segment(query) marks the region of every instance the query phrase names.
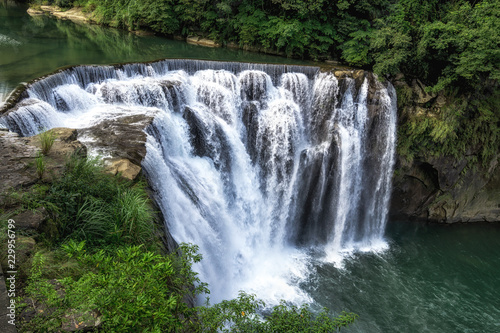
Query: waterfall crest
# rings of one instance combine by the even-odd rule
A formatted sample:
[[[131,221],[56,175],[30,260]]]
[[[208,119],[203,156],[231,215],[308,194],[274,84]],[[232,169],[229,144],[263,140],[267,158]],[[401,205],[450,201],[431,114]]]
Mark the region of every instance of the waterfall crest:
[[[395,152],[396,100],[392,85],[384,86],[371,74],[352,75],[348,71],[332,74],[310,67],[176,60],[165,60],[148,64],[131,64],[116,66],[81,66],[68,69],[34,82],[24,92],[21,100],[0,118],[0,124],[25,136],[35,135],[41,128],[66,127],[83,128],[120,114],[147,113],[156,115],[153,122],[147,129],[147,153],[142,166],[164,216],[166,227],[176,241],[198,244],[205,259],[196,267],[203,281],[208,282],[215,301],[236,296],[239,289],[253,292],[272,304],[280,299],[301,302],[309,299],[297,286],[307,275],[307,253],[310,248],[324,252],[329,259],[346,250],[371,250],[385,243],[383,238],[388,209]]]

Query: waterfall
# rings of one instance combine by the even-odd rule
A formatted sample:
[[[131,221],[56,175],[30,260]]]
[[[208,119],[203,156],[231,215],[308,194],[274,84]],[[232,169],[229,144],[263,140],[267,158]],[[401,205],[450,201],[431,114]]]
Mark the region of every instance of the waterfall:
[[[325,260],[335,260],[346,251],[366,251],[386,246],[383,238],[390,195],[395,150],[396,114],[395,92],[390,84],[383,85],[370,73],[355,75],[346,70],[338,73],[322,72],[316,67],[287,66],[178,60],[165,60],[154,63],[111,66],[80,66],[64,70],[30,84],[17,104],[2,115],[0,125],[27,136],[55,127],[85,128],[105,119],[116,119],[125,114],[151,114],[155,117],[151,125],[145,129],[147,154],[141,165],[164,216],[166,229],[176,241],[198,244],[204,260],[195,267],[203,281],[208,282],[214,301],[235,297],[239,289],[252,292],[272,305],[283,299],[299,303],[310,299],[298,286],[308,276],[308,258],[310,249],[324,253]]]

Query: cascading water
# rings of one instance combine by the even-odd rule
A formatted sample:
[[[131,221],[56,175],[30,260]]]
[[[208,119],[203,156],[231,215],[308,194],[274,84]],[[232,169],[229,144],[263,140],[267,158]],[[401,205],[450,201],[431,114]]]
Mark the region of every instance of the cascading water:
[[[167,229],[176,241],[197,244],[205,259],[196,267],[203,281],[208,282],[215,301],[236,296],[238,289],[253,293],[272,304],[281,299],[299,303],[310,300],[299,288],[300,282],[307,278],[309,249],[325,253],[326,260],[336,260],[343,251],[376,249],[382,245],[391,185],[395,139],[396,112],[394,91],[391,86],[385,87],[367,72],[350,78],[346,70],[338,77],[331,73],[320,72],[318,68],[176,60],[167,60],[149,64],[136,64],[117,66],[84,66],[68,69],[31,84],[18,103],[0,118],[0,124],[25,136],[36,134],[41,128],[64,127],[84,128],[102,120],[129,114],[154,114],[154,121],[147,129],[147,153],[142,165],[165,219]]]

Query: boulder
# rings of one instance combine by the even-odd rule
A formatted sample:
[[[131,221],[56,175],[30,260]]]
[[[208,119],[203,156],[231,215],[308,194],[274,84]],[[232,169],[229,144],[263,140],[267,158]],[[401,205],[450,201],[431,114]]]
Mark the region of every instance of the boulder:
[[[127,159],[118,159],[120,160],[111,161],[109,166],[106,168],[108,172],[114,175],[120,175],[125,178],[130,180],[134,180],[138,176],[141,171],[141,167],[134,164]]]
[[[154,114],[125,115],[112,120],[105,120],[94,126],[87,128],[78,130],[78,137],[93,153],[103,156],[104,161],[108,163],[124,159],[128,161],[136,166],[140,166],[146,154],[146,134],[144,131],[152,122],[154,118]]]
[[[43,207],[34,211],[28,210],[17,215],[12,218],[15,222],[16,229],[22,229],[26,230],[30,229],[34,230],[38,230],[47,217],[47,212]]]

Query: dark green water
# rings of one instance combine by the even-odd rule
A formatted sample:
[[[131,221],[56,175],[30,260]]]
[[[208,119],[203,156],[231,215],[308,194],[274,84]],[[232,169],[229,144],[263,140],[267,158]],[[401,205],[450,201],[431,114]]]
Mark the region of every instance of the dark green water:
[[[314,263],[313,279],[303,288],[312,294],[319,303],[332,309],[338,313],[343,310],[352,311],[360,315],[359,320],[344,332],[500,332],[500,224],[456,225],[440,225],[399,221],[391,221],[388,226],[387,233],[390,249],[381,254],[358,254],[345,261],[343,269],[338,269],[328,264]]]
[[[354,255],[345,260],[342,270],[318,261],[312,263],[311,280],[302,286],[321,306],[327,306],[337,313],[343,310],[356,312],[361,316],[356,323],[342,332],[500,332],[500,225],[463,225],[447,226],[413,223],[406,221],[392,221],[388,227],[386,236],[391,249],[379,254],[367,253]],[[139,37],[123,31],[95,26],[81,26],[68,21],[53,20],[46,17],[29,17],[24,8],[0,2],[0,102],[18,84],[51,72],[62,66],[82,64],[102,64],[124,62],[149,61],[161,58],[190,58],[235,61],[302,64],[307,63],[283,58],[226,49],[211,49],[155,37]]]

